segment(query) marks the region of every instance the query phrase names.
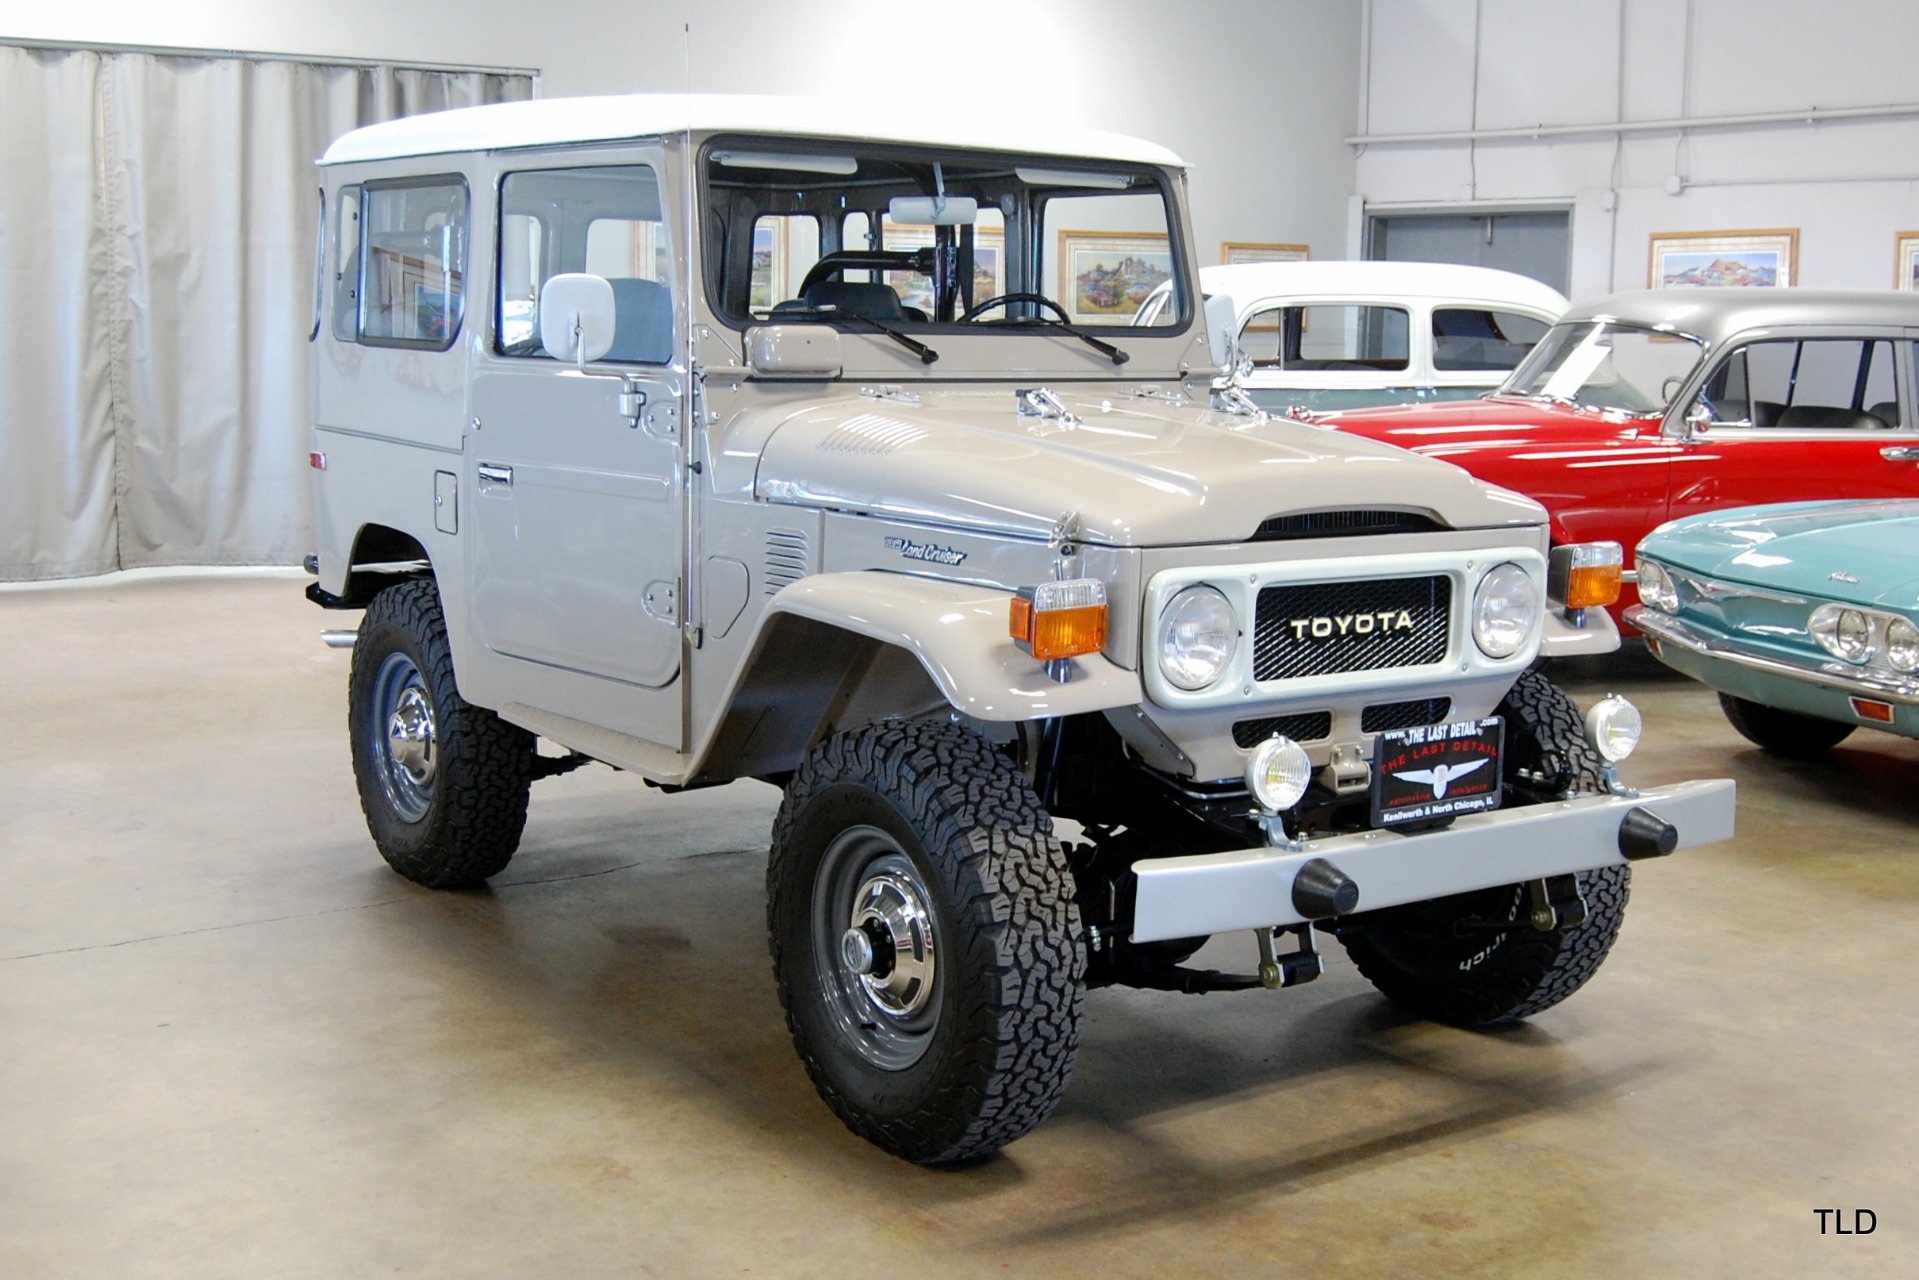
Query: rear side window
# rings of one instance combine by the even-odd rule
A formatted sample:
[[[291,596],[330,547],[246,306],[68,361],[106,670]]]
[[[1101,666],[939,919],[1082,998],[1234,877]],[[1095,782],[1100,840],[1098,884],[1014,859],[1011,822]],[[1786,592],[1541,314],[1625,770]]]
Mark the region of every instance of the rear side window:
[[[1529,315],[1483,308],[1439,307],[1431,315],[1435,370],[1453,372],[1482,371],[1512,371],[1550,327],[1547,323]]]
[[[1240,345],[1256,366],[1290,372],[1351,371],[1403,371],[1410,366],[1410,313],[1400,308],[1347,304],[1277,306],[1253,313],[1242,330]]]
[[[1798,430],[1864,430],[1901,426],[1895,343],[1889,340],[1840,339],[1762,340],[1733,351],[1707,383],[1704,395],[1718,422],[1750,421],[1753,426]]]
[[[361,188],[357,184],[344,187],[338,195],[336,215],[333,220],[330,255],[332,286],[331,328],[334,338],[345,343],[357,341],[359,284]]]
[[[459,178],[440,178],[366,186],[362,205],[359,336],[362,343],[440,350],[450,347],[459,330],[463,313],[468,207],[466,183]]]
[[[607,279],[613,287],[616,316],[614,343],[604,359],[614,362],[669,364],[673,350],[670,258],[657,175],[649,165],[624,165],[515,172],[502,179],[496,351],[509,356],[548,358],[538,334],[538,301],[547,281],[560,274],[585,272]]]

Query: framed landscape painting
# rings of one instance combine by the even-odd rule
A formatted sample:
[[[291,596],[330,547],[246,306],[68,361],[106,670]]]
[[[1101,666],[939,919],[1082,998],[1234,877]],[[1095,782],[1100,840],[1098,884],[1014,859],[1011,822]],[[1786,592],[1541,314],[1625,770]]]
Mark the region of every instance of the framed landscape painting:
[[[1306,261],[1309,257],[1308,245],[1240,242],[1227,241],[1221,244],[1221,264],[1228,264],[1292,261]]]
[[[1919,231],[1901,231],[1896,237],[1895,289],[1905,291],[1919,290]]]
[[[1124,323],[1136,314],[1152,289],[1172,276],[1170,244],[1165,233],[1120,233],[1070,230],[1059,233],[1059,254],[1061,285],[1059,294],[1073,323]]]
[[[1655,233],[1651,237],[1649,287],[1787,287],[1796,283],[1797,228],[1735,231]]]
[[[998,227],[976,227],[974,243],[974,274],[972,298],[975,305],[1005,292],[1004,231]],[[900,296],[902,305],[916,308],[930,315],[936,310],[932,277],[911,271],[887,271],[884,279]],[[932,226],[887,223],[885,227],[885,247],[889,250],[912,251],[935,244],[935,230]]]

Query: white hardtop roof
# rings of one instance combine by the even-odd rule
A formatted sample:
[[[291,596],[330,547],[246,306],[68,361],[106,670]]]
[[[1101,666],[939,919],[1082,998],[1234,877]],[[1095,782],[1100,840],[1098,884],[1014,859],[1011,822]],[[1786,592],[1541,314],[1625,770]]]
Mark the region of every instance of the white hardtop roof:
[[[343,135],[330,146],[319,163],[332,164],[461,152],[497,150],[663,136],[687,131],[760,133],[859,140],[890,141],[1184,167],[1178,155],[1161,146],[1122,135],[1050,124],[1043,119],[983,116],[979,110],[932,112],[893,100],[883,104],[820,98],[732,95],[634,94],[513,102],[419,115],[362,128]]]
[[[1509,271],[1451,264],[1376,261],[1291,262],[1249,263],[1202,267],[1200,274],[1202,290],[1209,295],[1231,295],[1239,306],[1282,295],[1402,298],[1409,300],[1427,298],[1468,299],[1527,306],[1558,315],[1571,306],[1568,299],[1542,282]]]

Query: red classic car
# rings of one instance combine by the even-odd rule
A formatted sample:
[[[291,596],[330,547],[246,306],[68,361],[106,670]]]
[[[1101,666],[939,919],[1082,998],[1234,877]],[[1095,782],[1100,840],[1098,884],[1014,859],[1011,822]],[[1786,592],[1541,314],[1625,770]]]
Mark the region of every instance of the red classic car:
[[[1919,415],[1915,411],[1913,341],[1919,334],[1919,294],[1726,288],[1661,290],[1614,295],[1572,307],[1498,390],[1479,400],[1318,414],[1315,420],[1455,463],[1484,479],[1528,495],[1548,508],[1555,542],[1617,540],[1630,558],[1640,538],[1666,520],[1726,507],[1797,500],[1919,496]],[[1630,587],[1613,615],[1636,598]]]

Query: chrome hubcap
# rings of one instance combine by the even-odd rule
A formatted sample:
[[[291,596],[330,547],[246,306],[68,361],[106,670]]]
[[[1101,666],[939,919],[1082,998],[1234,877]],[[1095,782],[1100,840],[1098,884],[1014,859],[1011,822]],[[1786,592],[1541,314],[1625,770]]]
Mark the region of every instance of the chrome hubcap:
[[[367,731],[382,790],[395,812],[408,823],[423,820],[432,801],[438,759],[436,714],[419,668],[408,655],[396,651],[385,656],[374,679],[372,712]]]
[[[863,824],[841,831],[824,850],[814,884],[811,922],[815,965],[827,1011],[849,1047],[869,1064],[888,1071],[906,1070],[925,1055],[938,1025],[942,1004],[938,979],[938,932],[930,894],[915,865],[891,834]]]
[[[415,785],[423,786],[431,781],[435,768],[435,725],[431,706],[419,687],[406,687],[399,697],[398,704],[387,720],[387,733],[390,755],[396,765],[404,771]]]

